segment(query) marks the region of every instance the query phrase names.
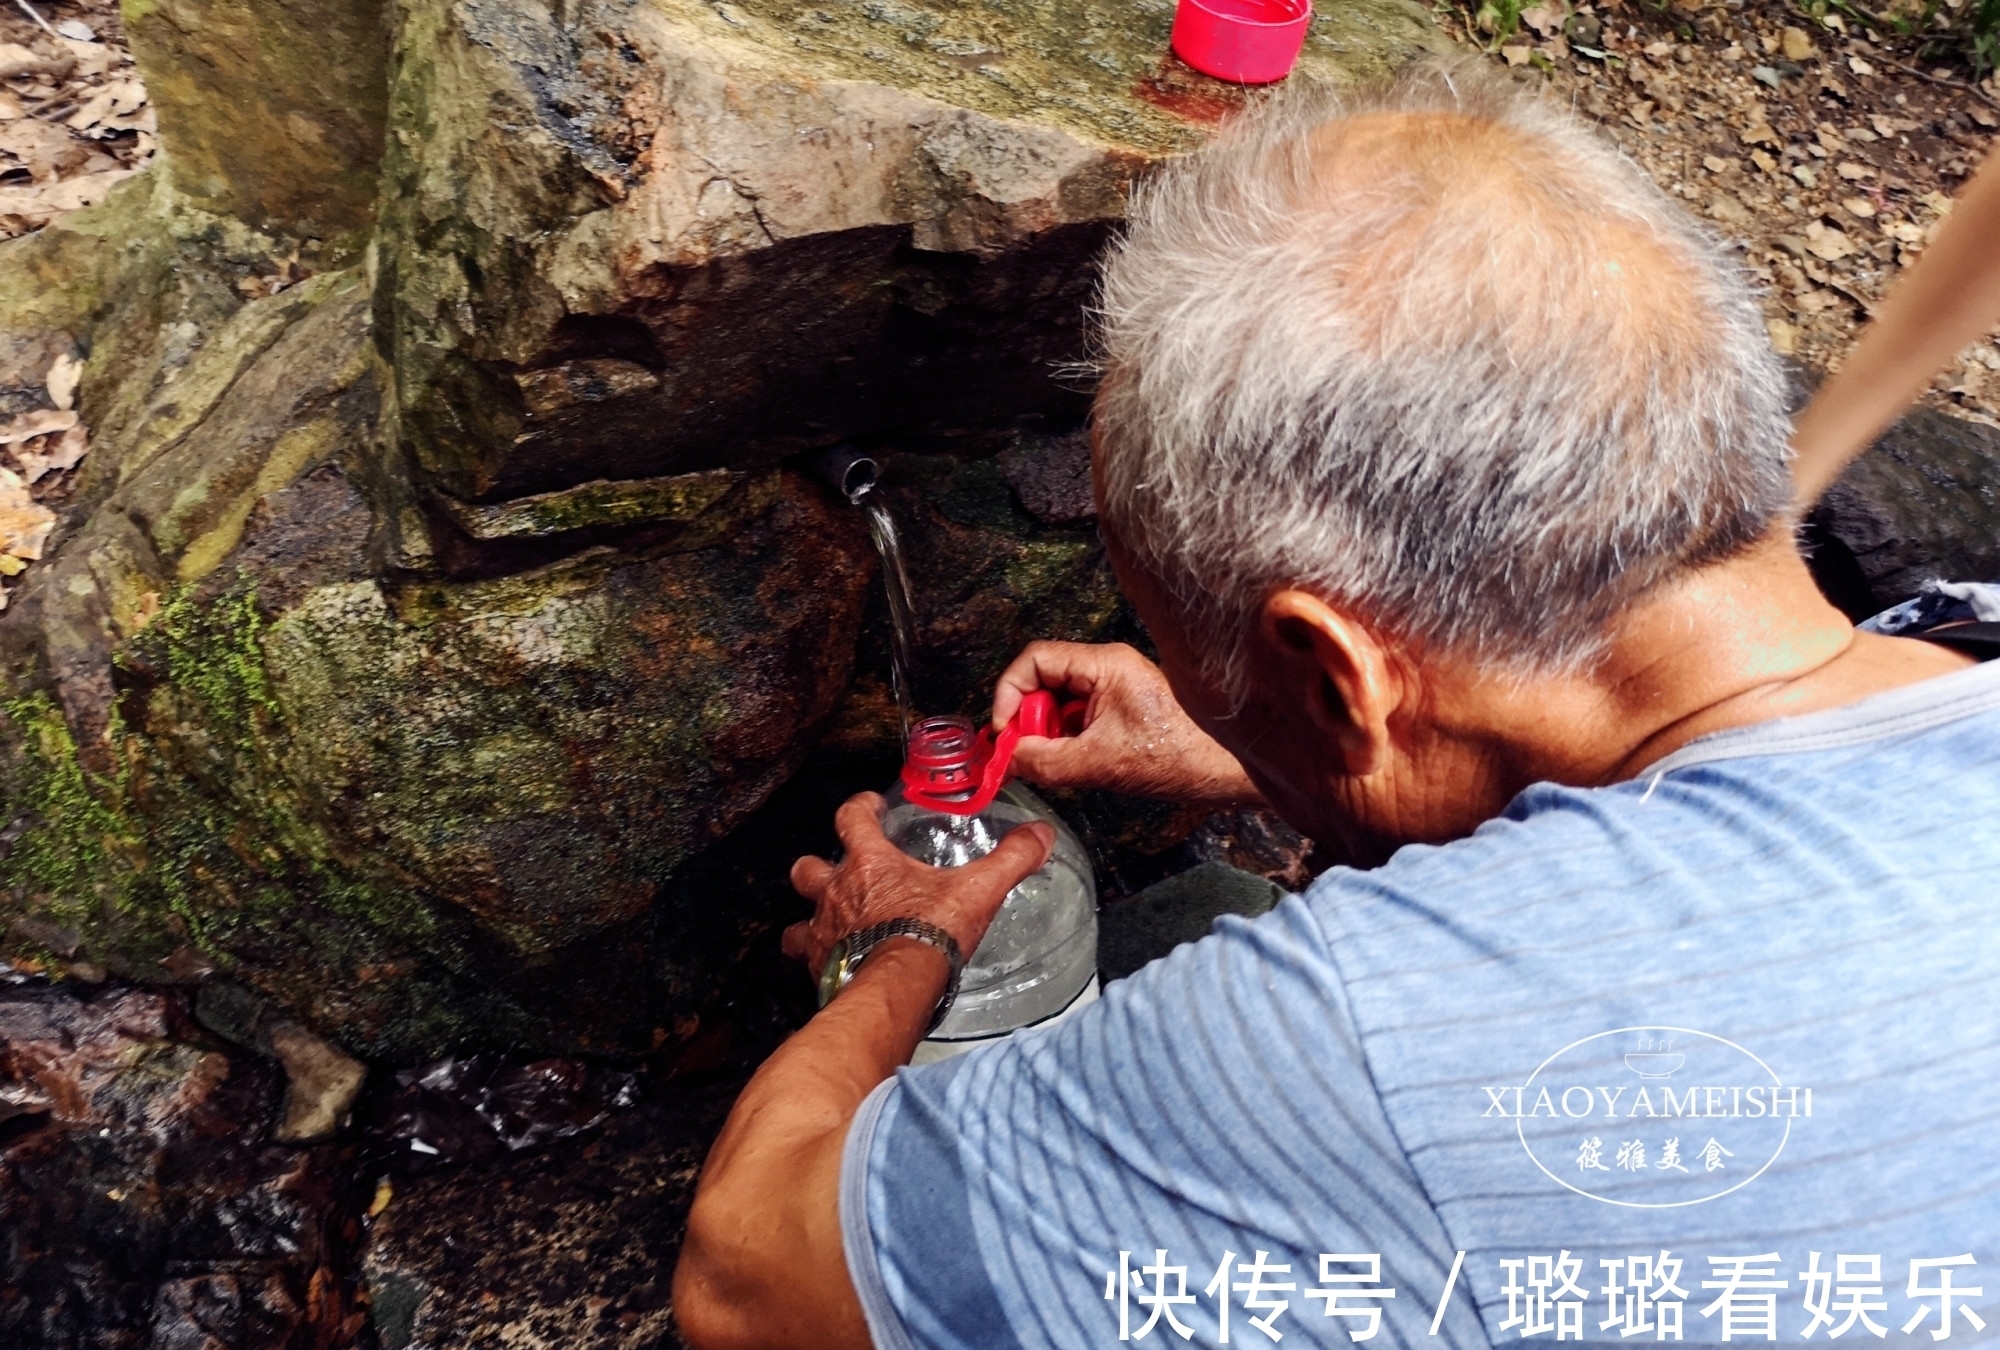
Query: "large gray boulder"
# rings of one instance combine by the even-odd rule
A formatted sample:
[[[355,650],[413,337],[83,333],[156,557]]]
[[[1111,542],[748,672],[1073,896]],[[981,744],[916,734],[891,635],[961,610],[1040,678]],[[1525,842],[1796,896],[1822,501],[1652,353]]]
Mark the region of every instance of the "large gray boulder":
[[[785,916],[785,902],[687,884],[686,869],[817,753],[880,757],[895,744],[872,549],[854,511],[788,466],[796,453],[857,437],[896,460],[889,493],[918,564],[920,689],[927,712],[977,705],[992,671],[1028,636],[1100,636],[1121,621],[1116,593],[1075,489],[1029,472],[1073,439],[1088,393],[1073,373],[1093,266],[1134,180],[1242,99],[1167,57],[1168,0],[814,5],[788,1],[166,0],[132,11],[133,48],[160,110],[161,161],[96,207],[0,248],[0,418],[58,414],[55,361],[80,358],[81,464],[39,478],[26,519],[55,518],[0,614],[0,925],[6,955],[163,981],[230,977],[356,1053],[408,1058],[476,1045],[645,1051],[724,1001],[735,964]],[[1438,40],[1409,0],[1351,0],[1316,20],[1299,78],[1339,80],[1385,71]]]

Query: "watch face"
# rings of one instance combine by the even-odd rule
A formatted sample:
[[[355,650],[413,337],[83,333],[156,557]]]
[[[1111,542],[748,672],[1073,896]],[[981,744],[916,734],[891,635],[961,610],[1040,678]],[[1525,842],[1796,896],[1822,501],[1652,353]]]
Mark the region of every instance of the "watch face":
[[[818,997],[819,1006],[825,1007],[849,980],[852,949],[849,939],[843,937],[830,951],[819,978]]]

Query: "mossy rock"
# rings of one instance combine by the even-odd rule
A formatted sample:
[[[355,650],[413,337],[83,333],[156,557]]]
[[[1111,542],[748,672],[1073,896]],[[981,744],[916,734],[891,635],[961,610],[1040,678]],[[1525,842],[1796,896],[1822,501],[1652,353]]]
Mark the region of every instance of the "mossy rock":
[[[0,248],[0,352],[77,352],[92,451],[61,502],[60,525],[0,619],[0,952],[180,982],[226,974],[359,1052],[401,1058],[480,1046],[633,1051],[718,1008],[796,903],[775,885],[717,896],[711,845],[768,800],[810,754],[870,776],[896,743],[874,557],[858,514],[787,467],[788,457],[855,436],[896,461],[883,492],[905,527],[919,613],[915,693],[920,710],[983,712],[994,673],[1028,639],[1132,635],[1087,513],[1025,511],[993,457],[1027,438],[1076,432],[1089,397],[1072,379],[1097,260],[1139,175],[1202,137],[1243,95],[1167,56],[1168,0],[889,0],[839,8],[776,0],[303,0],[127,0],[136,58],[160,109],[163,159],[96,206]],[[1381,73],[1439,41],[1410,0],[1355,0],[1316,18],[1298,78],[1341,81]],[[1107,812],[1104,839],[1161,833]],[[4,381],[9,400],[39,399],[34,372]],[[789,839],[786,822],[760,816],[758,839]]]
[[[469,0],[414,7],[397,38],[381,236],[385,317],[410,444],[425,477],[468,503],[558,491],[582,482],[757,465],[845,437],[977,430],[1024,417],[1080,418],[1084,399],[1055,375],[1082,355],[1081,323],[1099,257],[1137,176],[1195,143],[1244,91],[1196,74],[1168,54],[1171,0],[1006,0],[974,6],[935,0],[832,6],[792,0],[591,2],[554,11],[538,0]],[[1440,43],[1425,11],[1406,0],[1352,0],[1321,8],[1295,79],[1340,82],[1380,75]],[[592,371],[614,366],[627,376],[577,397]]]

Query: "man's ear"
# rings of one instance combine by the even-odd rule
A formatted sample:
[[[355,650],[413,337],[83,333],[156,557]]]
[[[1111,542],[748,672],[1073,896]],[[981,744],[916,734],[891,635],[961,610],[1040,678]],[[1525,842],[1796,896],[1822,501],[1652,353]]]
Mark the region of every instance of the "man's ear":
[[[1308,592],[1293,589],[1274,592],[1262,607],[1259,626],[1279,678],[1269,683],[1288,691],[1335,743],[1351,776],[1366,776],[1386,765],[1391,748],[1390,721],[1404,690],[1386,647],[1372,631]]]

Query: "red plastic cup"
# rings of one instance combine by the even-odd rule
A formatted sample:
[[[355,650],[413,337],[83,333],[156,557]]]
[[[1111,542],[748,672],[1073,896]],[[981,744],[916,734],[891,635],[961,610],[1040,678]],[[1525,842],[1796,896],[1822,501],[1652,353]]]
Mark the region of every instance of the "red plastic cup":
[[[1242,84],[1264,84],[1284,79],[1295,64],[1312,18],[1311,0],[1179,0],[1171,38],[1172,49],[1188,64],[1212,77]]]

